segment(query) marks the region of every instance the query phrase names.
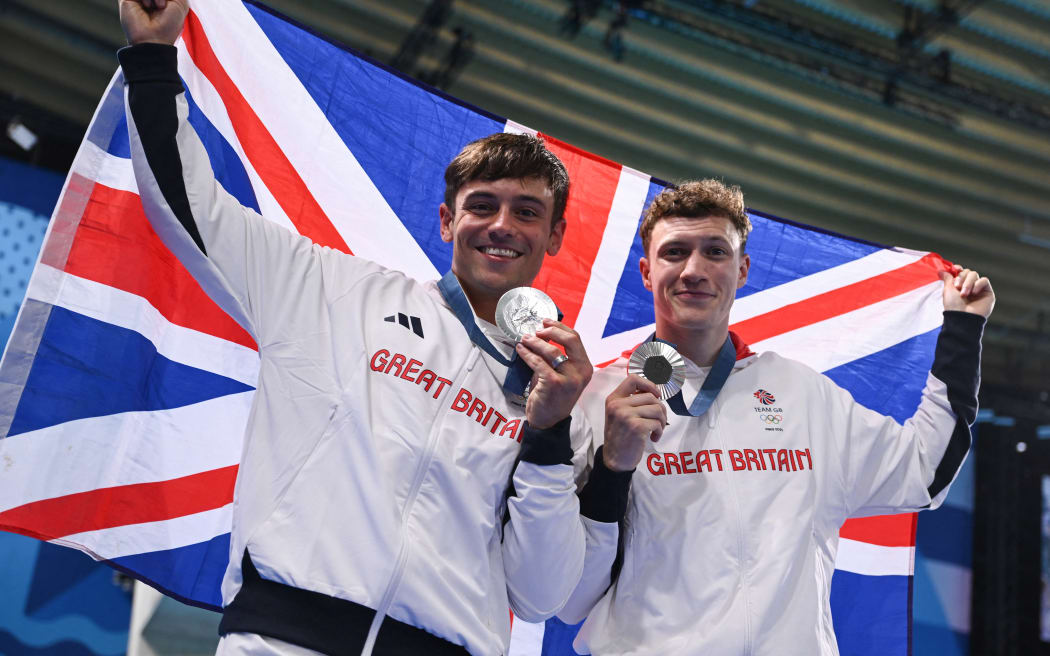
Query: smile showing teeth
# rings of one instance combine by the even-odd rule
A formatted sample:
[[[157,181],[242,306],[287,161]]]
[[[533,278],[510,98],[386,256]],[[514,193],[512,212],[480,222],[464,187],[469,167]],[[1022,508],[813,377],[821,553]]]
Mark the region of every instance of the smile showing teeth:
[[[485,254],[503,257],[509,257],[513,258],[518,257],[520,253],[506,248],[488,247],[481,247],[480,250]]]

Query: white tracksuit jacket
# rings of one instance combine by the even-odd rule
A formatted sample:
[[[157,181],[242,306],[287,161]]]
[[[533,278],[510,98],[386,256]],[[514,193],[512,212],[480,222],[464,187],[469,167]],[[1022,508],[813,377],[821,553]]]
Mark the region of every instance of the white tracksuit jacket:
[[[506,370],[476,346],[435,289],[368,261],[315,245],[244,208],[217,184],[201,141],[186,121],[187,108],[173,47],[147,44],[121,50],[134,169],[144,206],[153,227],[214,300],[250,332],[259,346],[261,369],[235,492],[230,566],[223,583],[224,617],[220,633],[259,633],[325,653],[360,654],[369,632],[378,629],[375,654],[505,654],[509,640],[509,608],[526,620],[537,621],[559,611],[579,579],[585,547],[573,474],[569,427],[581,435],[586,422],[568,419],[544,432],[527,427],[523,407],[500,389]]]
[[[918,412],[903,425],[857,404],[849,393],[804,365],[772,353],[752,354],[737,339],[738,361],[709,411],[698,419],[668,413],[669,423],[657,445],[651,445],[634,473],[613,473],[601,464],[600,438],[603,434],[605,397],[626,375],[626,358],[597,373],[580,401],[596,435],[581,477],[581,508],[588,534],[586,566],[580,585],[559,617],[570,624],[587,617],[574,646],[578,652],[595,654],[829,656],[838,654],[828,602],[840,527],[847,518],[913,511],[940,505],[970,446],[969,424],[975,420],[982,316],[948,311]],[[685,397],[692,399],[707,373],[690,363]],[[613,513],[607,499],[619,496],[621,505]]]

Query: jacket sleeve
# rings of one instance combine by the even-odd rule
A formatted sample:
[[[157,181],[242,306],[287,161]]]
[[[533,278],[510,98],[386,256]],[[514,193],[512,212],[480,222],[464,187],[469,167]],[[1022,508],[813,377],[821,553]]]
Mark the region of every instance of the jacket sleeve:
[[[843,518],[916,511],[940,506],[968,453],[971,442],[970,427],[976,418],[980,368],[980,345],[985,319],[978,315],[962,312],[945,311],[943,326],[936,345],[934,359],[917,412],[902,425],[855,402],[849,394],[826,379],[833,442],[838,444],[842,476],[840,483]]]
[[[551,617],[562,608],[579,579],[584,559],[585,540],[573,472],[574,445],[584,445],[589,437],[589,427],[581,412],[575,413],[547,430],[535,430],[526,423],[523,429],[522,446],[512,480],[503,539],[503,560],[510,603],[514,614],[527,622],[538,622]]]
[[[564,623],[573,624],[581,622],[608,590],[619,568],[623,553],[622,537],[633,470],[628,472],[616,472],[604,467],[601,444],[595,449],[592,441],[589,451],[589,465],[579,478],[580,488],[580,513],[585,532],[586,544],[583,572],[579,583],[558,616]]]
[[[273,333],[287,318],[304,316],[295,305],[315,303],[322,294],[326,268],[361,269],[348,277],[344,271],[336,278],[345,284],[359,278],[371,264],[355,258],[335,258],[342,254],[322,247],[266,219],[237,202],[216,180],[206,149],[188,120],[189,108],[177,66],[178,49],[162,44],[138,44],[118,51],[126,88],[125,100],[133,167],[143,207],[154,230],[210,297],[262,344],[277,338]],[[328,289],[327,294],[340,294],[346,290]],[[308,318],[317,320],[315,311]]]

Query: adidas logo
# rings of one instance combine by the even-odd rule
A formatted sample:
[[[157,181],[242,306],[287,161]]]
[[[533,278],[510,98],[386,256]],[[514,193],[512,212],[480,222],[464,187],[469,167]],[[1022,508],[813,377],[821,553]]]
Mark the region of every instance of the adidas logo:
[[[385,317],[384,321],[392,323],[396,322],[415,333],[415,334],[421,338],[425,337],[419,317],[406,315],[402,313],[397,313],[396,315],[392,315]]]

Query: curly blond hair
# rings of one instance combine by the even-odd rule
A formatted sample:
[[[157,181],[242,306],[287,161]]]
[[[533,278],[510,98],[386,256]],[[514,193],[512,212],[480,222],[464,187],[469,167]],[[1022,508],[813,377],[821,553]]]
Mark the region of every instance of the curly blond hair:
[[[727,185],[718,180],[709,178],[696,181],[690,181],[665,189],[655,197],[644,215],[639,232],[642,239],[644,252],[647,253],[653,229],[656,223],[665,218],[678,217],[700,218],[710,216],[717,216],[729,219],[741,238],[741,253],[745,249],[747,240],[752,228],[746,209],[741,188],[736,185]]]

